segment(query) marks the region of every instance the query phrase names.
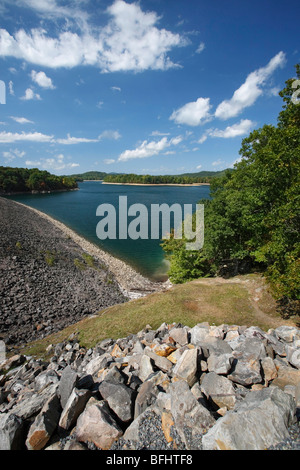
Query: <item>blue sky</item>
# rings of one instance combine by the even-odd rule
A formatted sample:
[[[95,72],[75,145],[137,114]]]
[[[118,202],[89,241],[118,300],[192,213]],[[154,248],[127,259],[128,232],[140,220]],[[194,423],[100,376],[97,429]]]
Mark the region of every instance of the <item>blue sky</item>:
[[[238,158],[242,140],[252,129],[261,127],[266,123],[274,125],[283,102],[277,92],[283,88],[285,80],[295,75],[294,65],[300,61],[299,26],[298,21],[300,10],[299,0],[226,0],[143,0],[137,1],[109,0],[0,0],[0,80],[6,84],[6,101],[0,104],[0,165],[45,169],[55,174],[71,174],[94,170],[109,172],[163,174],[176,174],[206,170],[218,170],[231,167]]]

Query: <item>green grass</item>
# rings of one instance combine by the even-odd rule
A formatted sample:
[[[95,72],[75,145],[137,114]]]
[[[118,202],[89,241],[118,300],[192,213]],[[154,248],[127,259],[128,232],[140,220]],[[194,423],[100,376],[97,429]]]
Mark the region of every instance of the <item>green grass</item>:
[[[266,289],[261,297],[260,302],[253,302],[250,291],[261,284],[261,278],[248,277],[250,284],[229,282],[225,283],[194,281],[181,285],[176,285],[166,292],[152,294],[140,299],[110,307],[100,311],[98,315],[85,319],[61,331],[46,338],[28,345],[23,353],[43,357],[48,344],[56,344],[66,339],[73,333],[77,333],[81,345],[88,348],[93,347],[102,339],[111,338],[115,339],[125,337],[132,333],[134,334],[141,330],[148,324],[154,329],[158,328],[163,322],[169,323],[178,322],[191,327],[201,322],[207,322],[211,325],[230,324],[253,326],[258,326],[265,330],[276,327],[285,323],[276,311],[275,302]],[[246,278],[240,275],[241,280]]]

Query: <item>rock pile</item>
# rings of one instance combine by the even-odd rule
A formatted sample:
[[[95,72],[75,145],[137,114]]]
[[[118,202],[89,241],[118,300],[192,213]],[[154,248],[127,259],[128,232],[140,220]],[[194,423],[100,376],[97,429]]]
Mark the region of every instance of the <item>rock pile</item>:
[[[199,324],[191,328],[178,324],[163,324],[155,330],[148,326],[137,334],[116,340],[108,339],[87,350],[81,347],[74,334],[65,342],[48,348],[52,358],[47,362],[20,355],[11,358],[0,365],[0,449],[121,450],[154,449],[158,450],[231,449],[238,450],[270,448],[289,438],[289,428],[296,425],[300,404],[300,329],[284,326],[265,332],[257,327],[242,327],[234,325],[211,326],[207,324]]]
[[[51,334],[90,315],[96,314],[103,308],[127,301],[113,275],[102,262],[91,256],[53,224],[30,209],[4,198],[0,199],[0,338],[5,340],[6,345],[18,346]]]

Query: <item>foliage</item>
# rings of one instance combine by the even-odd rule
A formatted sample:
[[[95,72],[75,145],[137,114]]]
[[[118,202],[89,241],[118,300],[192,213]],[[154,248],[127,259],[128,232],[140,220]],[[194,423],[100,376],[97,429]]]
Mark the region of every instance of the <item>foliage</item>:
[[[15,168],[0,166],[0,193],[38,191],[46,191],[68,189],[72,189],[77,188],[77,183],[73,178],[53,175],[46,171],[42,171],[37,169]]]
[[[185,184],[206,183],[210,183],[211,179],[219,174],[219,172],[200,172],[200,173],[176,175],[148,175],[126,174],[110,174],[105,176],[104,182],[111,183],[120,183],[143,184]]]
[[[289,79],[280,94],[284,101],[283,109],[279,115],[277,127],[265,124],[261,129],[255,130],[243,140],[240,152],[241,161],[236,164],[233,172],[227,172],[222,177],[211,180],[211,200],[202,202],[205,206],[205,240],[201,255],[201,264],[205,260],[210,266],[210,271],[216,273],[220,272],[220,267],[228,261],[234,265],[234,274],[240,272],[241,266],[247,266],[248,270],[254,267],[262,270],[271,282],[277,299],[285,297],[300,300],[300,240],[299,236],[300,214],[300,105],[294,104],[291,99],[294,91],[292,87],[294,79]],[[186,265],[186,259],[181,252],[182,248],[177,240],[170,240],[162,245],[169,257],[171,251],[171,273],[180,271],[182,266],[182,280],[188,280],[198,273]],[[300,80],[300,65],[295,68]]]

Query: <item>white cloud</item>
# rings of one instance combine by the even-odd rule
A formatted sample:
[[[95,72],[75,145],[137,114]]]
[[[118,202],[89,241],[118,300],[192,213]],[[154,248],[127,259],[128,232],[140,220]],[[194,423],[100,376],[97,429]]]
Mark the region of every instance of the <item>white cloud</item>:
[[[34,93],[34,92],[31,88],[27,88],[29,89],[26,89],[24,97],[19,98],[26,101],[31,100],[35,100],[33,99],[40,100],[41,100],[41,98],[39,94]]]
[[[203,42],[201,42],[198,47],[196,51],[196,53],[201,53],[205,48],[205,43]]]
[[[230,100],[223,100],[217,108],[215,114],[216,117],[225,120],[229,118],[234,117],[241,113],[246,108],[254,104],[258,97],[262,95],[263,93],[262,87],[278,67],[282,67],[285,62],[285,55],[283,52],[279,52],[276,56],[273,57],[267,65],[249,74],[245,81],[234,93]]]
[[[48,89],[55,89],[55,87],[52,82],[51,78],[47,77],[47,76],[43,71],[39,72],[32,70],[31,75],[32,80],[40,86],[40,87]]]
[[[28,166],[34,167],[36,166],[40,168],[41,169],[58,171],[75,168],[79,166],[81,166],[77,163],[66,163],[63,158],[65,158],[63,154],[60,154],[55,157],[51,158],[41,159],[38,161],[34,161],[28,160],[24,162]]]
[[[97,142],[100,140],[98,139],[92,139],[72,137],[68,134],[66,139],[57,139],[56,142],[60,144],[67,145],[71,145],[83,143],[90,143]]]
[[[19,117],[11,116],[11,119],[20,124],[34,123],[33,121],[29,120],[28,119],[23,117]]]
[[[52,142],[53,140],[53,136],[51,136],[36,132],[32,133],[26,133],[22,132],[22,133],[0,132],[0,143],[11,143],[20,141],[35,142]]]
[[[131,159],[140,158],[145,158],[157,155],[159,154],[172,145],[178,145],[183,139],[179,136],[169,140],[165,136],[159,141],[149,141],[151,142],[144,141],[140,146],[133,150],[125,150],[119,157],[118,161],[127,161]]]
[[[199,170],[203,167],[202,166],[201,164],[197,166],[196,169]]]
[[[112,91],[114,91],[121,92],[121,88],[116,86],[111,86],[113,87],[110,87]]]
[[[174,120],[178,124],[185,124],[191,126],[198,126],[206,122],[210,119],[210,114],[209,112],[211,107],[209,98],[198,98],[197,101],[188,103],[182,107],[172,113],[169,120]]]
[[[115,163],[115,159],[104,159],[103,162],[108,165]]]
[[[220,159],[219,159],[216,161],[212,162],[212,166],[214,167],[223,165],[225,162]]]
[[[25,151],[21,151],[17,149],[11,149],[8,151],[1,152],[6,162],[8,162],[13,161],[16,157],[18,158],[22,158],[24,157],[26,153]]]
[[[117,131],[109,130],[105,130],[99,135],[98,139],[100,140],[104,139],[117,140],[121,138],[121,134]]]
[[[14,96],[14,94],[13,81],[9,81],[9,94],[13,96]]]
[[[32,29],[29,33],[22,28],[13,35],[4,29],[0,29],[0,56],[5,57],[9,56],[42,66],[54,68],[64,67],[69,68],[81,65],[96,65],[104,72],[126,71],[165,70],[176,66],[167,55],[173,48],[186,45],[186,40],[181,36],[156,26],[159,18],[155,12],[143,12],[137,2],[129,4],[122,0],[117,0],[106,10],[110,18],[106,25],[98,30],[89,26],[85,17],[80,32],[63,31],[56,37],[50,37],[43,28]],[[22,0],[23,2],[43,13],[63,16],[63,7],[58,7],[55,1]],[[75,7],[73,15],[68,9],[70,16],[77,21],[80,17],[80,12]]]
[[[226,127],[226,129],[222,130],[218,129],[210,130],[208,134],[212,137],[227,138],[233,138],[239,136],[245,135],[249,133],[251,128],[253,128],[255,124],[254,122],[248,119],[244,119],[237,123],[231,126]]]

